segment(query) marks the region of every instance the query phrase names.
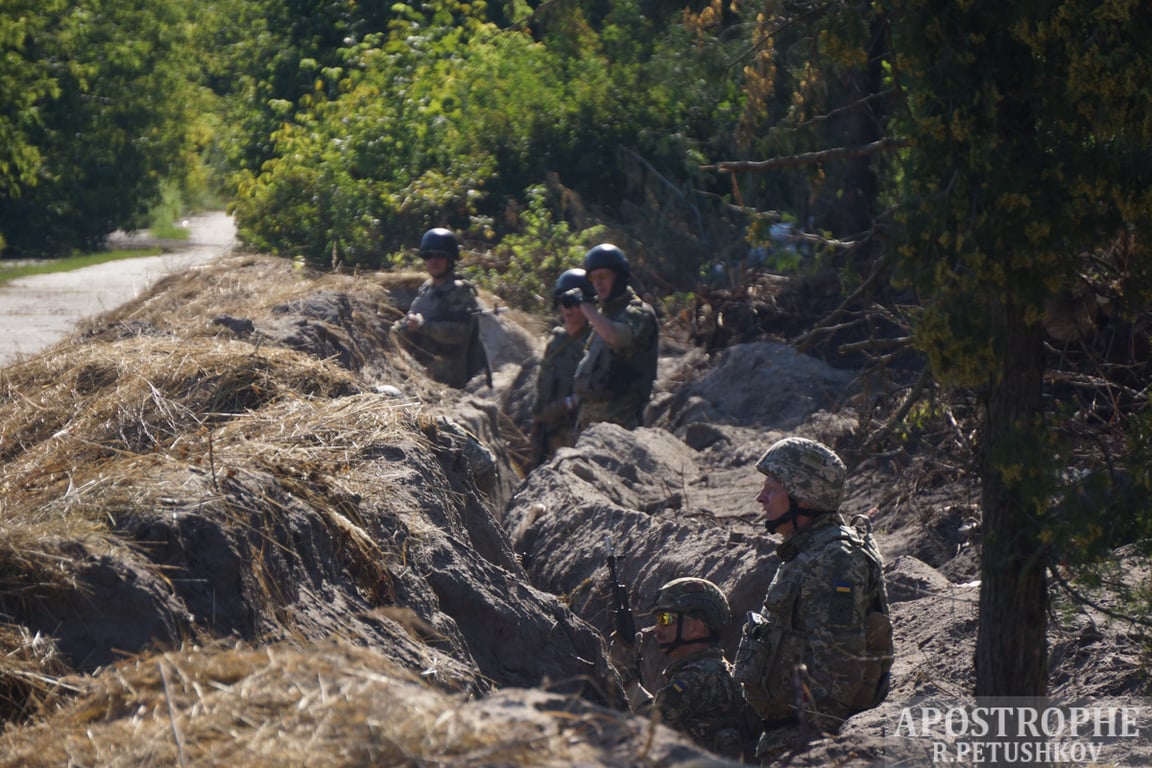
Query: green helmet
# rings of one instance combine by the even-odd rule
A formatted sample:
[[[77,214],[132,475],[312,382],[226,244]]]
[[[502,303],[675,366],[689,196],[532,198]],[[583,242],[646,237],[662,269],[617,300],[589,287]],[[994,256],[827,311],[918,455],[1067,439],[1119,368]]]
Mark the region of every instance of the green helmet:
[[[728,602],[723,593],[715,584],[705,579],[690,577],[684,577],[668,582],[660,588],[653,611],[659,612],[682,613],[693,616],[705,622],[715,635],[721,632],[730,619],[730,611]]]
[[[792,437],[779,440],[767,450],[756,464],[757,470],[763,474],[772,476],[779,480],[790,496],[798,502],[803,502],[820,511],[833,512],[839,509],[847,472],[845,464],[833,450],[822,443],[805,438]]]

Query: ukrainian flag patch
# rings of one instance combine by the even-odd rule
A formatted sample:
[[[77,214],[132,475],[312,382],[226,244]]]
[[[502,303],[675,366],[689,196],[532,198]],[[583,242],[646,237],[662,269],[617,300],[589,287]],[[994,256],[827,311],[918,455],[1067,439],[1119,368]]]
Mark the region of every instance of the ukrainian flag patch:
[[[852,581],[845,579],[837,579],[834,583],[834,591],[831,599],[830,622],[836,625],[847,626],[853,622],[854,610],[854,585]]]
[[[685,681],[681,679],[674,679],[669,683],[669,687],[678,694],[683,694],[687,689],[687,685]]]

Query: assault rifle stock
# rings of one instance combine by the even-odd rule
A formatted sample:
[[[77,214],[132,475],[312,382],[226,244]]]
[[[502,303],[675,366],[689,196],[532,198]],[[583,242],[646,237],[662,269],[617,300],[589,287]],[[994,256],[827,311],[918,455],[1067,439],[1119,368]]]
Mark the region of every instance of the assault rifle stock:
[[[613,608],[616,638],[623,644],[633,645],[636,633],[636,627],[633,612],[629,602],[627,586],[620,581],[617,570],[614,548],[609,540],[607,560],[613,596]]]

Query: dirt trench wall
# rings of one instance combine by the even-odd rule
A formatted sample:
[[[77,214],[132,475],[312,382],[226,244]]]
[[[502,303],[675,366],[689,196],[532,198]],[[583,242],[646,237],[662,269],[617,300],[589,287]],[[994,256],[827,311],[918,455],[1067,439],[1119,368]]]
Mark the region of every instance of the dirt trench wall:
[[[760,609],[765,589],[780,562],[773,553],[774,542],[748,527],[696,512],[689,487],[705,473],[695,462],[694,451],[663,429],[645,428],[629,431],[611,424],[598,424],[585,431],[574,448],[561,451],[552,461],[534,471],[520,488],[503,518],[534,585],[563,596],[573,611],[608,635],[613,629],[613,603],[606,559],[611,546],[615,552],[619,577],[628,587],[639,628],[652,624],[649,614],[660,586],[675,577],[696,576],[713,580],[728,596],[734,619],[724,634],[723,645],[730,655],[735,653],[741,619],[747,611]],[[681,478],[681,483],[670,484],[668,478]]]
[[[41,632],[80,671],[151,649],[226,638],[256,645],[277,640],[305,643],[334,638],[379,649],[406,668],[448,689],[481,692],[496,686],[551,685],[601,701],[619,701],[618,681],[608,671],[601,635],[550,594],[531,587],[495,514],[520,480],[505,453],[496,394],[448,391],[427,380],[390,346],[387,286],[370,278],[300,275],[282,261],[247,256],[164,282],[150,295],[98,320],[83,335],[3,373],[0,407],[6,462],[0,473],[7,522],[27,521],[28,537],[8,536],[7,546],[39,539],[37,550],[5,551],[0,560],[32,569],[23,578],[38,588],[0,599],[0,620]],[[50,507],[85,520],[46,542],[38,513]],[[503,360],[525,343],[523,334],[510,333]],[[48,584],[41,575],[65,573]]]

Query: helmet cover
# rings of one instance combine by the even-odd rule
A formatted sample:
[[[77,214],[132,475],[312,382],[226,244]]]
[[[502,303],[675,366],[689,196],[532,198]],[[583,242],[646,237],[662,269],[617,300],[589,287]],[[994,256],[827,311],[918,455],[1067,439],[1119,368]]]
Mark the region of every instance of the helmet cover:
[[[817,441],[798,437],[789,437],[774,443],[755,464],[758,471],[779,480],[791,497],[821,511],[837,511],[840,505],[847,472],[844,462],[831,448]]]
[[[653,611],[660,612],[681,613],[693,616],[703,621],[715,633],[719,633],[730,620],[730,610],[728,602],[722,591],[713,583],[705,579],[690,577],[674,579],[662,586],[657,596]]]

